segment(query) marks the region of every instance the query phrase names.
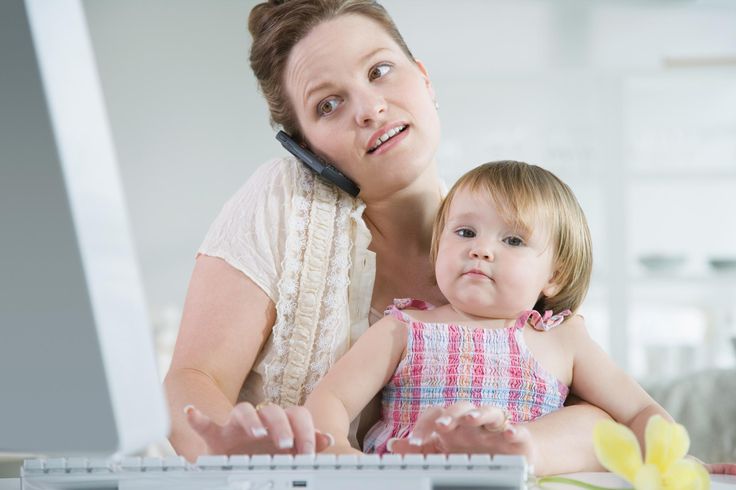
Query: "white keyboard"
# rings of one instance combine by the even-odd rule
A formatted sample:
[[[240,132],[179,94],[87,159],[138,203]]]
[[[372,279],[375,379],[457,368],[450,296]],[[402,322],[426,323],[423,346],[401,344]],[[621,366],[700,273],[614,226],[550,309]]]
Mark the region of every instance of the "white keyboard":
[[[527,466],[523,457],[455,454],[411,455],[318,455],[306,455],[202,456],[192,465],[180,457],[154,458],[124,458],[114,461],[108,459],[66,458],[32,459],[24,461],[21,474],[22,490],[73,490],[82,489],[151,490],[155,489],[188,490],[285,490],[303,489],[324,490],[413,490],[513,490],[526,488]]]

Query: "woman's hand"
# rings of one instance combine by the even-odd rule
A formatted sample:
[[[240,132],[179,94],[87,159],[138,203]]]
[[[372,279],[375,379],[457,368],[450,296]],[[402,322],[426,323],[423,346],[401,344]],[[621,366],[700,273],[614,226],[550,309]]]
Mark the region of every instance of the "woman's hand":
[[[464,453],[517,454],[525,456],[532,465],[535,458],[535,449],[531,434],[523,425],[512,425],[507,419],[505,412],[498,408],[490,406],[477,407],[467,402],[460,402],[444,408],[432,407],[421,414],[410,437],[390,441],[389,446],[391,452],[404,454],[413,453]]]
[[[223,455],[240,454],[313,454],[321,451],[334,443],[332,436],[315,430],[310,413],[304,407],[294,406],[285,409],[275,404],[267,404],[257,409],[250,403],[244,402],[234,406],[225,424],[221,426],[190,404],[184,409],[188,423],[205,441],[208,454],[219,454]]]

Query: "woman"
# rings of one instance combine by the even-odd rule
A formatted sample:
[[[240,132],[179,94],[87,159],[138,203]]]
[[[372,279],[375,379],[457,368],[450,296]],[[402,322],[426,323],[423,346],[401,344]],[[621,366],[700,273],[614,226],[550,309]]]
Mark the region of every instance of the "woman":
[[[229,202],[211,228],[196,260],[172,364],[165,381],[174,423],[170,439],[177,451],[191,460],[200,454],[315,452],[330,444],[330,435],[317,433],[306,410],[298,406],[328,369],[369,325],[379,319],[385,306],[397,297],[420,296],[435,304],[446,302],[433,281],[429,253],[433,219],[443,194],[435,160],[440,131],[434,91],[425,67],[412,55],[386,11],[372,0],[271,0],[253,8],[248,25],[253,38],[251,65],[270,108],[272,121],[335,166],[362,189],[357,199],[312,175],[294,159],[279,159],[262,166]],[[567,407],[535,422],[506,431],[492,431],[505,423],[501,410],[483,406],[473,425],[442,433],[420,448],[397,440],[394,452],[446,450],[471,444],[476,452],[525,453],[540,474],[597,468],[590,439],[594,423],[606,414],[591,406]],[[440,413],[426,412],[417,424],[427,426],[446,413],[457,415],[474,408],[458,404]],[[370,427],[376,415],[364,412],[359,425]],[[354,446],[363,434],[356,423],[351,439]]]

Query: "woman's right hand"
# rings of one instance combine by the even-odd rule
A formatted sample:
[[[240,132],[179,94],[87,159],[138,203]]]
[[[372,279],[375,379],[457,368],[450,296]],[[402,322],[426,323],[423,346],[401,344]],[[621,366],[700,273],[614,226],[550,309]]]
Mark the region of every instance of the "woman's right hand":
[[[188,423],[206,443],[208,454],[230,455],[235,454],[313,454],[321,451],[334,444],[333,436],[315,430],[311,415],[304,407],[294,406],[285,409],[275,404],[267,404],[257,409],[250,403],[244,402],[234,406],[225,424],[221,426],[190,404],[184,409]]]

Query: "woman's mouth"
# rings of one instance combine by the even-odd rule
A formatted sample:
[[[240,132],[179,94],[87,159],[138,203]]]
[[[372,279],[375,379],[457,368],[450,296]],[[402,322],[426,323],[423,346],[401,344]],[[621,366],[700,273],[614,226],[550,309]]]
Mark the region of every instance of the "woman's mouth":
[[[391,140],[397,135],[401,133],[407,129],[407,125],[400,125],[390,129],[377,137],[372,146],[368,150],[369,155],[374,152],[380,148],[384,144]]]

